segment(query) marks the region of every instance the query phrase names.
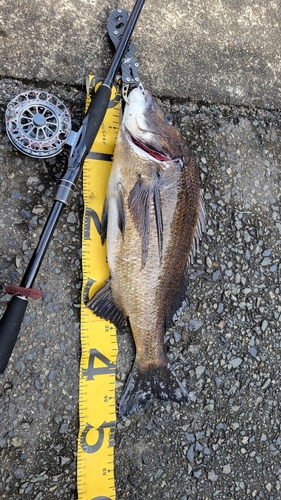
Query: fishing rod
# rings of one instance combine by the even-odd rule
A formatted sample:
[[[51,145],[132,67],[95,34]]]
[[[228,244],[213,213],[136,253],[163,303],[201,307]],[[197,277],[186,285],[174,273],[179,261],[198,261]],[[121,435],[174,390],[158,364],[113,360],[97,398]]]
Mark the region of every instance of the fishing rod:
[[[110,100],[111,92],[115,77],[127,48],[129,41],[145,0],[137,0],[129,17],[107,74],[104,80],[92,98],[90,105],[79,130],[75,135],[64,173],[58,183],[52,208],[44,227],[37,245],[22,279],[19,287],[15,287],[18,291],[11,299],[0,322],[0,373],[4,373],[18,336],[28,303],[29,296],[35,298],[36,292],[32,287],[54,231],[65,206],[69,204],[82,170],[84,161],[94,142],[106,112]]]

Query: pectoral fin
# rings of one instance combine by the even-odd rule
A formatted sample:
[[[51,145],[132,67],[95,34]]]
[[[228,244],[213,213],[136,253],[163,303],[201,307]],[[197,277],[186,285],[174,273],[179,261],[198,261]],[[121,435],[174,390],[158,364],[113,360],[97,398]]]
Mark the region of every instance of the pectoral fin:
[[[143,268],[147,260],[149,240],[151,225],[151,203],[153,199],[158,242],[159,258],[161,259],[162,255],[163,235],[163,224],[161,202],[159,184],[158,179],[156,180],[154,186],[148,183],[140,176],[139,180],[136,183],[130,193],[129,198],[129,205],[136,228],[140,235],[142,240],[142,266]]]
[[[150,208],[152,196],[152,192],[151,187],[144,182],[143,183],[141,177],[136,183],[130,193],[129,198],[129,207],[131,211],[135,226],[141,237],[142,241],[142,267],[144,267],[147,259],[149,241],[150,227]]]

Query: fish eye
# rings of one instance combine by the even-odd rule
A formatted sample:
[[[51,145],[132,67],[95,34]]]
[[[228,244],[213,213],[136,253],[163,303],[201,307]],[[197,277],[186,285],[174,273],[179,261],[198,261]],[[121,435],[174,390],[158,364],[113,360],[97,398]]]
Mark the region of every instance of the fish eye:
[[[174,119],[174,117],[170,114],[168,115],[166,115],[165,118],[168,124],[172,126],[175,124]]]

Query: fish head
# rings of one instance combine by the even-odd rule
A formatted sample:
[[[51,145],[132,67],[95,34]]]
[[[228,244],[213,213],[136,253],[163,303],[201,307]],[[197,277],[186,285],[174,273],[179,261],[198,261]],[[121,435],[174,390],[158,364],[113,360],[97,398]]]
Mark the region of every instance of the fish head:
[[[128,102],[125,107],[122,123],[122,129],[126,139],[137,155],[143,157],[143,159],[152,159],[163,164],[167,167],[169,163],[180,160],[183,161],[187,153],[187,148],[171,114],[166,114],[149,92],[138,87],[132,90],[128,97]]]

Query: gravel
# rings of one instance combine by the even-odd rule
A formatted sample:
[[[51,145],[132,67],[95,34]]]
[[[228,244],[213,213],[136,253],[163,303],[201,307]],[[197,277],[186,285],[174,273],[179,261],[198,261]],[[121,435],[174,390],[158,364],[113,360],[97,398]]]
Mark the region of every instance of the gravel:
[[[211,103],[176,102],[163,99],[161,104],[175,114],[183,134],[197,154],[207,214],[208,226],[197,258],[191,269],[188,290],[189,301],[175,326],[168,331],[165,338],[170,363],[189,393],[189,402],[185,405],[154,400],[137,413],[118,421],[115,439],[115,470],[117,499],[144,500],[279,499],[281,486],[280,365],[281,340],[279,335],[281,319],[280,255],[281,231],[280,197],[281,117],[277,110],[233,107]],[[0,424],[0,492],[3,499],[76,499],[76,449],[78,425],[79,309],[81,281],[81,242],[80,237],[82,206],[80,186],[59,223],[37,279],[37,285],[45,292],[43,300],[30,302],[22,329],[7,370],[0,378]],[[8,101],[26,88],[26,84],[9,79],[0,81],[0,163],[1,285],[19,282],[23,274],[52,203],[52,192],[63,167],[65,152],[54,161],[32,160],[15,151],[5,135],[3,113]],[[119,345],[116,392],[119,398],[134,355],[130,333],[126,330],[118,335]],[[81,89],[59,87],[53,84],[49,90],[63,99],[71,109],[75,103],[74,125],[79,123],[84,96]],[[0,296],[0,311],[4,311],[8,298],[3,291]]]

